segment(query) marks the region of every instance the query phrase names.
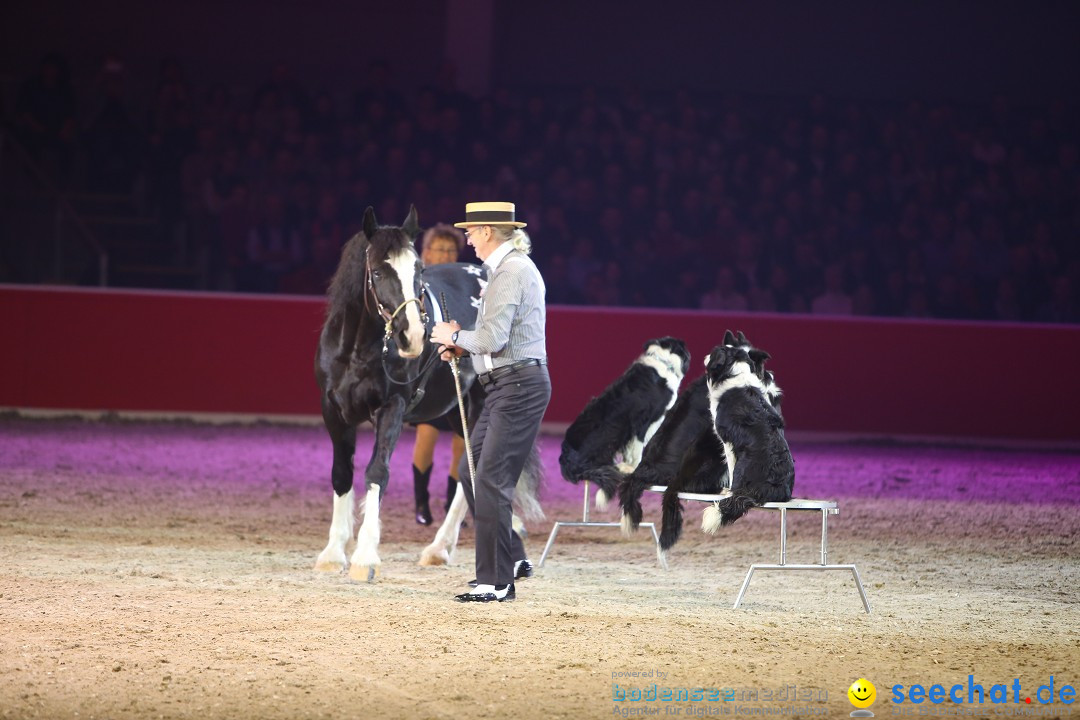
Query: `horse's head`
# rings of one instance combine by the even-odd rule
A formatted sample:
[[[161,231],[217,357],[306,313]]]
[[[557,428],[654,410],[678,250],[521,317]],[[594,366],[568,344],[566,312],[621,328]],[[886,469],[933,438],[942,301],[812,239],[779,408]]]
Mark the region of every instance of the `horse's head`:
[[[402,227],[378,226],[373,208],[367,207],[363,222],[363,231],[368,243],[365,266],[365,280],[366,304],[375,308],[385,323],[388,337],[396,340],[399,355],[406,358],[417,358],[424,349],[425,335],[425,322],[422,317],[423,309],[421,261],[414,247],[414,240],[419,231],[415,207],[412,207]]]

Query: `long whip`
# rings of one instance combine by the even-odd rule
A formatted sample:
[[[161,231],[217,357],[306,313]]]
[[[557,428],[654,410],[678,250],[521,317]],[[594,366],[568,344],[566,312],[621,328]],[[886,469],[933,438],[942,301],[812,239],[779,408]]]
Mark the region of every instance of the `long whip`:
[[[464,405],[459,366],[459,358],[455,355],[450,362],[455,385],[462,427],[462,433],[464,441],[468,468],[473,492],[476,488],[475,479],[475,468],[468,428],[466,413]],[[440,303],[445,321],[451,322],[444,293],[440,292]]]

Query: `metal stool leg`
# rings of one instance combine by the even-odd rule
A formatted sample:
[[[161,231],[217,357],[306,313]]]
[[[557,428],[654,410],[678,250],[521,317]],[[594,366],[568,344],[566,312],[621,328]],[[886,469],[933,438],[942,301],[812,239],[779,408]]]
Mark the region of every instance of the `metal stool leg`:
[[[866,613],[870,614],[872,611],[857,569],[855,565],[851,565],[851,570],[854,578],[863,603]]]
[[[779,565],[786,565],[786,508],[781,508],[780,511],[781,524],[780,533],[780,554]]]
[[[821,565],[827,565],[827,523],[828,513],[827,509],[822,509],[822,519],[821,542]]]
[[[756,568],[755,564],[751,566],[740,589],[732,609],[738,609],[742,601],[746,591]]]
[[[560,522],[555,522],[537,566],[543,568],[545,560],[550,551],[560,527],[562,523]]]

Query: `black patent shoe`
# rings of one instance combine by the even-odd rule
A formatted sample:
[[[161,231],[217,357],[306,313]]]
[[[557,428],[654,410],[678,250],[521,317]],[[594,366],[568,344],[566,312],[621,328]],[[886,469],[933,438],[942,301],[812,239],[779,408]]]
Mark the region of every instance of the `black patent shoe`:
[[[433,519],[428,502],[424,502],[416,505],[415,518],[417,523],[424,526],[432,525]]]
[[[459,602],[478,602],[482,603],[495,602],[503,602],[512,601],[516,599],[515,585],[512,583],[507,586],[495,586],[495,592],[470,592],[456,595],[454,599]]]
[[[523,579],[533,577],[534,569],[530,562],[526,559],[517,562],[515,570],[515,579]]]

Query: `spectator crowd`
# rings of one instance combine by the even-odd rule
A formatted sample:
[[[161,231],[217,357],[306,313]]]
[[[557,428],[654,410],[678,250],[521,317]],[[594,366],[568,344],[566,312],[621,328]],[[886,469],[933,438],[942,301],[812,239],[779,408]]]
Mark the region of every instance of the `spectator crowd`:
[[[388,65],[374,61],[355,88],[318,88],[278,65],[249,90],[191,82],[179,60],[162,61],[153,88],[138,94],[121,59],[108,57],[86,87],[74,87],[64,57],[52,55],[24,80],[11,104],[6,122],[22,145],[74,190],[137,195],[160,221],[163,251],[200,259],[209,289],[321,294],[334,269],[343,243],[359,229],[363,210],[373,204],[382,223],[400,223],[413,203],[424,225],[457,220],[467,199],[513,200],[530,230],[551,303],[1080,323],[1080,163],[1080,129],[1073,97],[1024,106],[998,96],[976,105],[908,99],[884,102],[814,96],[801,98],[734,95],[679,90],[501,89],[479,99],[458,91],[450,63],[426,87],[399,88]]]

